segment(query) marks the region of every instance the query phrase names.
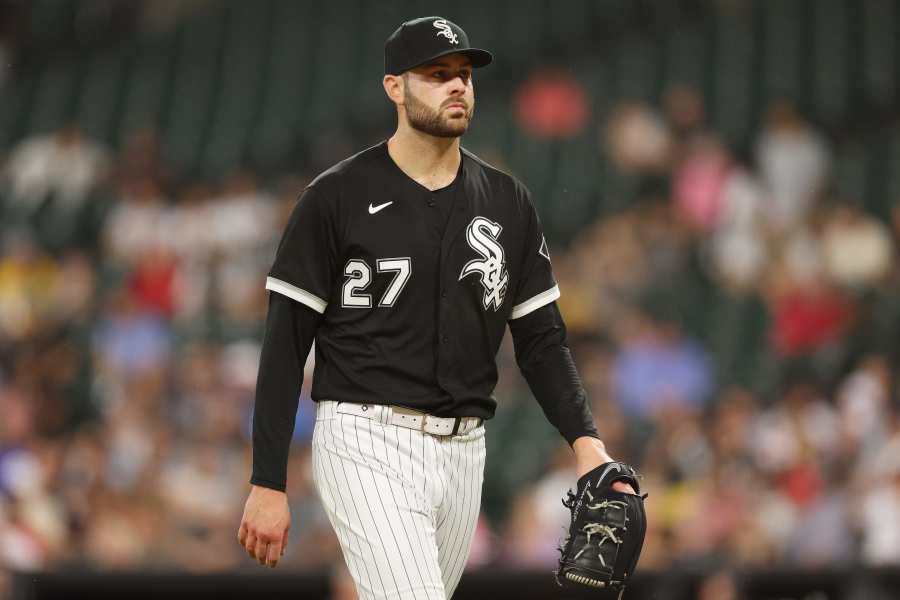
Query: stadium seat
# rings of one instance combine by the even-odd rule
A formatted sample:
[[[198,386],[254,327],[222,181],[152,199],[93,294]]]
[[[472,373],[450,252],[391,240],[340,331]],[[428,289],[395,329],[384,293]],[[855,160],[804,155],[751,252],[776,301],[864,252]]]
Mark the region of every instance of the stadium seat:
[[[115,134],[117,130],[119,105],[127,76],[125,54],[117,49],[110,49],[97,53],[89,59],[77,103],[75,117],[87,135],[107,144],[116,143]]]
[[[828,0],[816,4],[816,10],[812,11],[813,38],[812,49],[814,60],[811,76],[810,97],[815,116],[820,121],[827,124],[834,124],[847,112],[849,97],[849,71],[852,58],[847,23],[849,18],[846,3],[834,0]]]
[[[229,4],[227,27],[225,38],[222,70],[216,95],[219,99],[211,116],[209,134],[202,152],[203,169],[210,174],[222,173],[238,165],[242,160],[248,137],[256,122],[259,111],[259,99],[263,92],[265,67],[271,33],[269,29],[270,3],[255,4],[243,2]]]

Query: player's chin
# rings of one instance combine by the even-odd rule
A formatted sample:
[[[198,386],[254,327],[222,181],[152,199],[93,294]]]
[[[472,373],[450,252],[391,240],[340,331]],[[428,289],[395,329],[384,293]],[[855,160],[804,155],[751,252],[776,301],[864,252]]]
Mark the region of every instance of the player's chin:
[[[454,118],[452,117],[444,121],[444,130],[447,134],[447,137],[458,137],[464,134],[467,130],[470,122],[468,116],[461,116]]]

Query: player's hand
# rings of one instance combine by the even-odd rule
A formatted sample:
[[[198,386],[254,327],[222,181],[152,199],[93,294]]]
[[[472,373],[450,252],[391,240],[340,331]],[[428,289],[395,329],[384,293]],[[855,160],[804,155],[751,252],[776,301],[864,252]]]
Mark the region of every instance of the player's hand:
[[[253,485],[245,506],[238,534],[238,540],[252,558],[254,558],[262,565],[274,568],[286,549],[291,519],[286,493],[280,491]]]
[[[600,440],[592,437],[584,436],[575,440],[573,447],[576,457],[576,468],[577,476],[580,477],[602,464],[614,461],[606,451],[604,443]],[[636,493],[633,487],[625,481],[616,481],[611,484],[612,489],[619,492],[634,494]]]
[[[623,481],[616,481],[610,486],[613,490],[624,493],[636,494],[634,488],[629,484]]]

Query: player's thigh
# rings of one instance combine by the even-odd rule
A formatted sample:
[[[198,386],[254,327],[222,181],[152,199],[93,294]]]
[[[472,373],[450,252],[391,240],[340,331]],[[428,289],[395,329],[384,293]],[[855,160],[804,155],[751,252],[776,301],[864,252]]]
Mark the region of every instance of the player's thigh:
[[[345,414],[316,420],[313,442],[314,483],[337,536],[361,600],[374,599],[445,599],[445,593],[439,565],[435,533],[430,514],[425,510],[423,498],[394,466],[404,464],[406,450],[394,430],[371,420]]]
[[[467,562],[480,510],[485,458],[485,447],[484,430],[483,426],[455,440],[444,447],[444,458],[447,462],[445,472],[449,478],[448,488],[437,524],[436,535],[442,579],[445,587],[447,598],[451,597],[460,579]]]

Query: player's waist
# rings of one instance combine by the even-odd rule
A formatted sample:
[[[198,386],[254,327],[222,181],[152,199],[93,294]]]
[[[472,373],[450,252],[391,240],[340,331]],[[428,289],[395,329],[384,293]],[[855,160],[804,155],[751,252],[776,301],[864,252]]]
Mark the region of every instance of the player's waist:
[[[417,410],[397,405],[349,403],[323,399],[317,402],[317,412],[321,414],[349,414],[371,419],[386,425],[393,425],[420,431],[438,436],[462,435],[472,431],[482,424],[483,419],[479,417],[440,417]]]

